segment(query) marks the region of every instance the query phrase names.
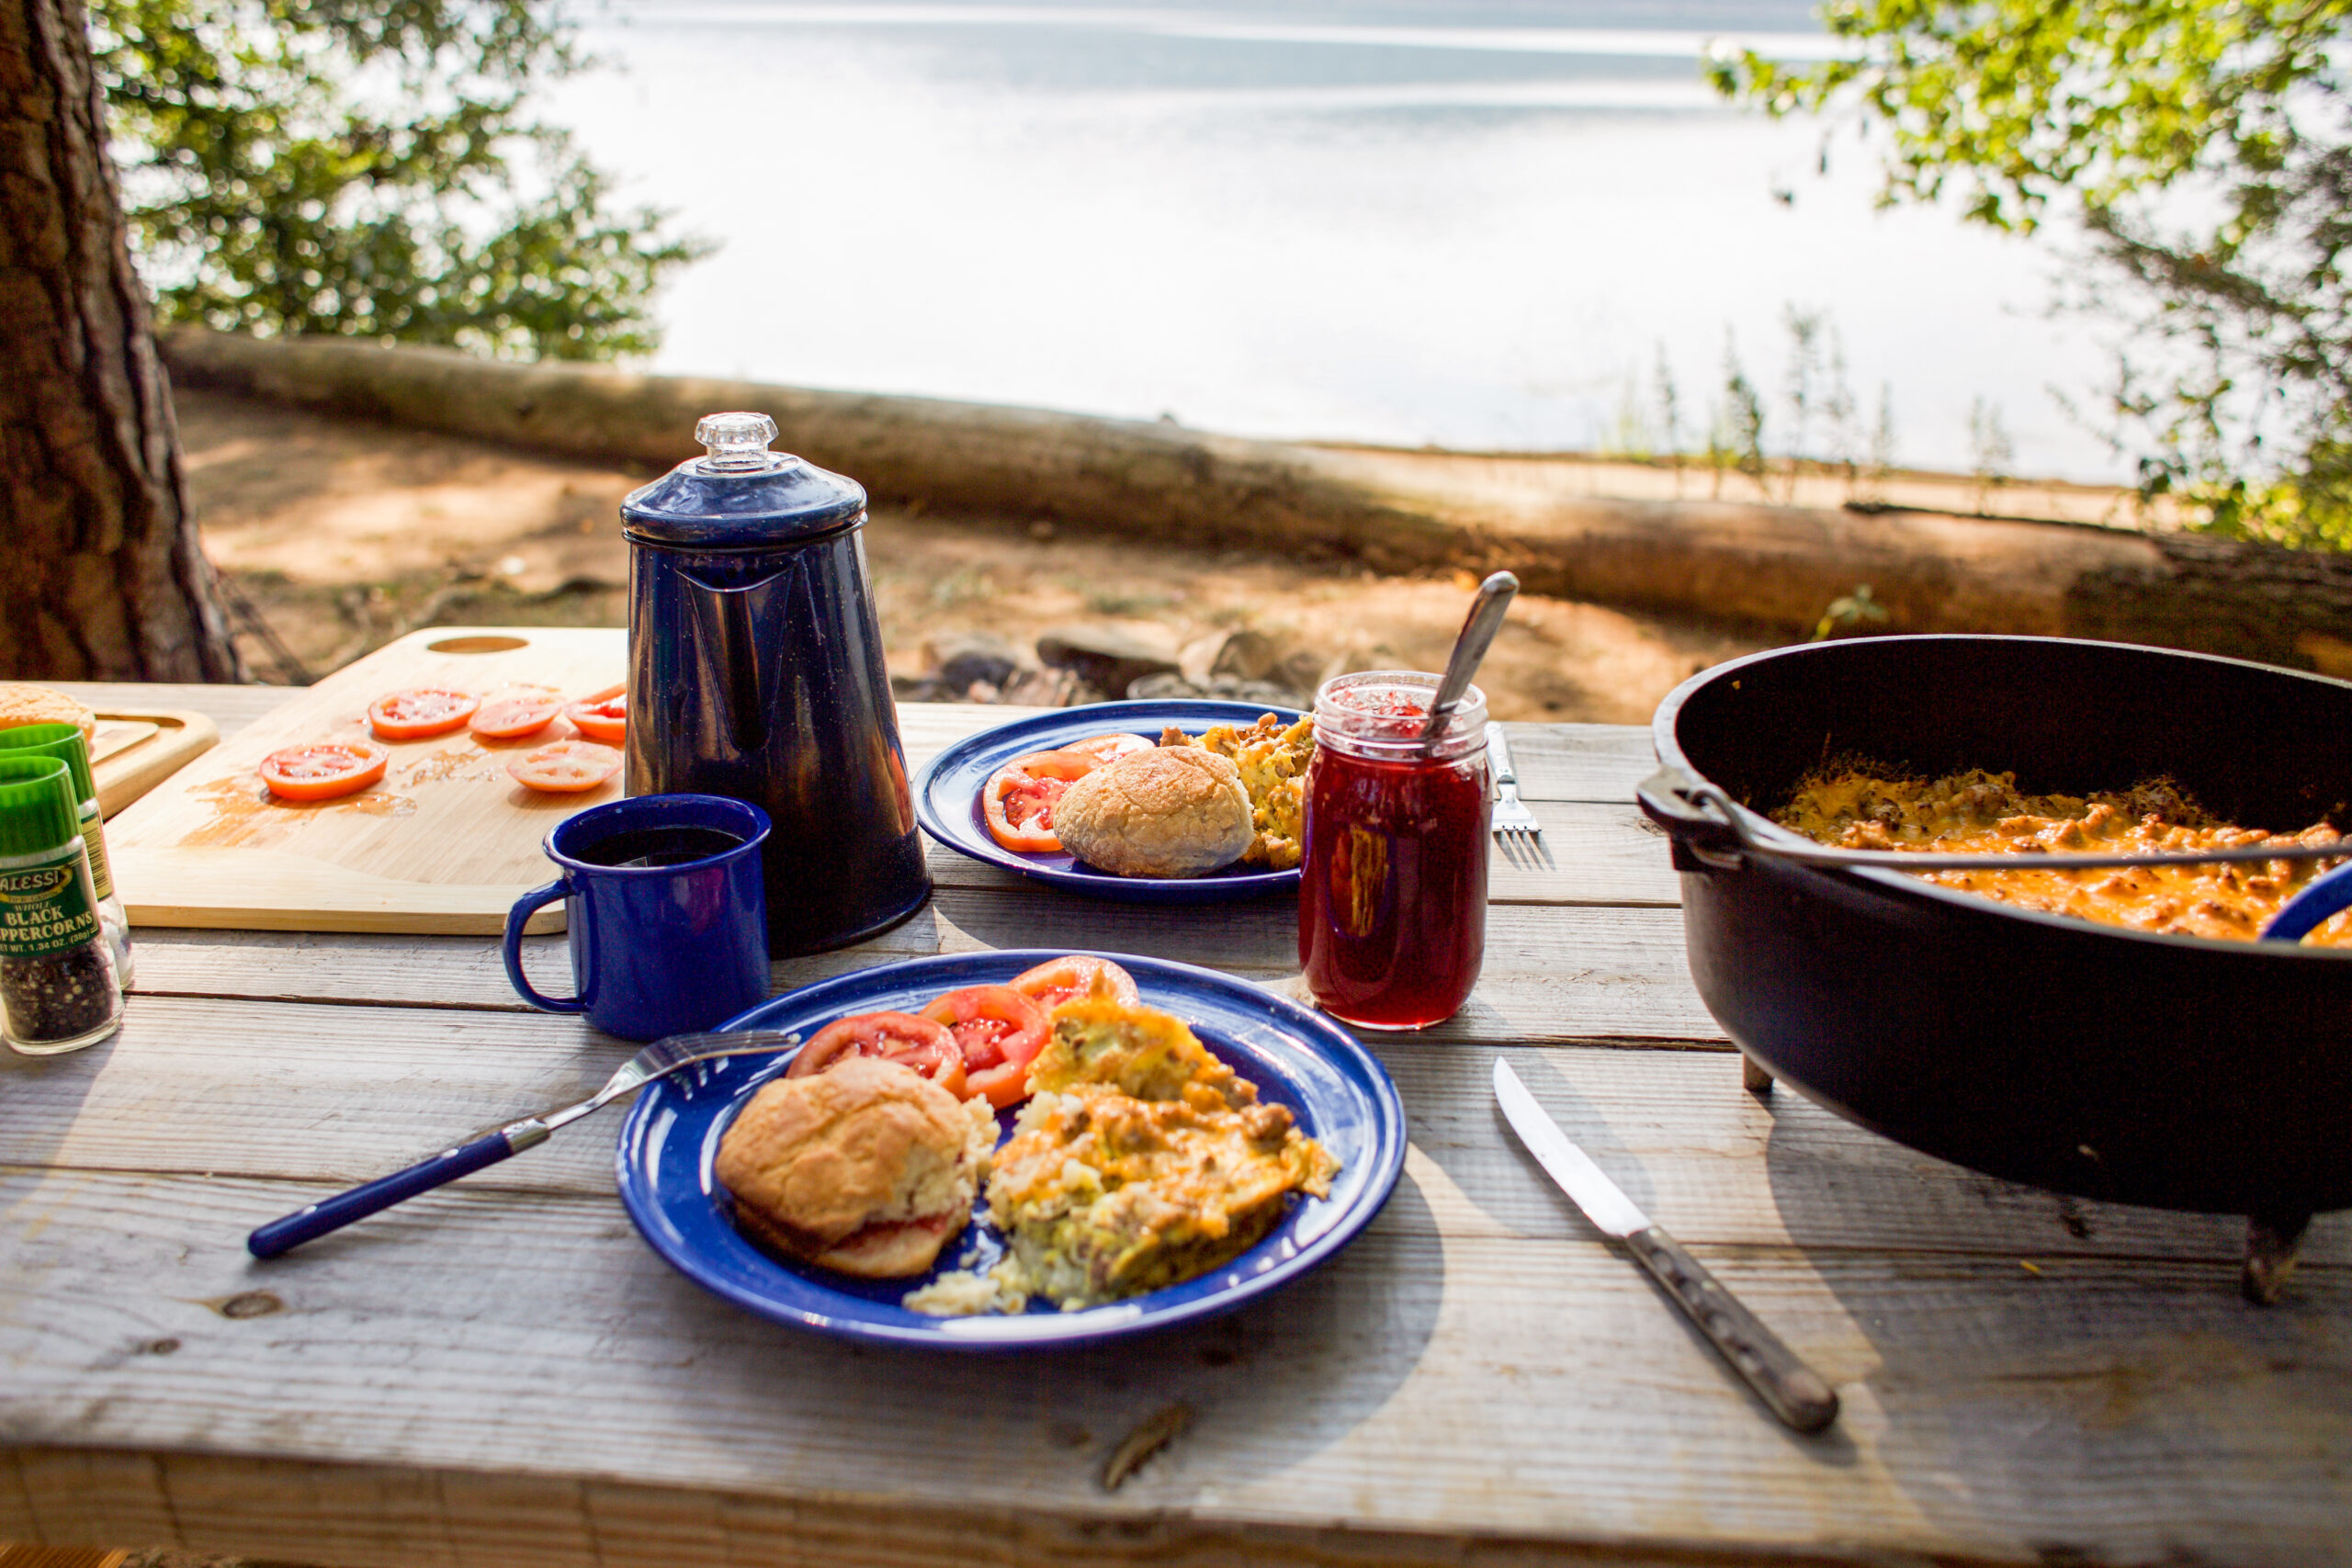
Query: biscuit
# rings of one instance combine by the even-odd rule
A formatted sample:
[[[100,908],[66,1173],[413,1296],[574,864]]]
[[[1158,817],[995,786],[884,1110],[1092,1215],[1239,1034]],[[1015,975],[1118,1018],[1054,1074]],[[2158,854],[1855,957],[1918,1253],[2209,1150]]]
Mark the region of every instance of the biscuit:
[[[862,1278],[902,1277],[928,1270],[943,1246],[967,1223],[995,1134],[995,1122],[904,1066],[868,1058],[851,1058],[810,1077],[778,1078],[761,1088],[722,1136],[713,1171],[732,1198],[737,1225],[753,1237],[790,1256]]]
[[[64,723],[76,725],[82,731],[85,745],[92,741],[95,732],[95,715],[78,700],[50,688],[28,682],[0,682],[0,729],[41,723]]]
[[[1179,877],[1201,875],[1229,864],[1250,848],[1255,838],[1251,804],[1232,761],[1194,746],[1143,750],[1125,755],[1073,782],[1055,805],[1054,828],[1065,849],[1091,866],[1123,876]]]

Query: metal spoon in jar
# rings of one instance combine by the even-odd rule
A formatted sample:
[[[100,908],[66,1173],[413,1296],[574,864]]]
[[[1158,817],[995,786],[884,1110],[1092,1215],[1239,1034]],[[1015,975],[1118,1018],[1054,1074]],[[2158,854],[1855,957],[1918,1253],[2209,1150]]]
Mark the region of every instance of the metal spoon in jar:
[[[1419,741],[1425,755],[1433,750],[1452,712],[1464,695],[1499,627],[1505,613],[1520,586],[1515,575],[1505,570],[1491,574],[1481,583],[1447,663]]]

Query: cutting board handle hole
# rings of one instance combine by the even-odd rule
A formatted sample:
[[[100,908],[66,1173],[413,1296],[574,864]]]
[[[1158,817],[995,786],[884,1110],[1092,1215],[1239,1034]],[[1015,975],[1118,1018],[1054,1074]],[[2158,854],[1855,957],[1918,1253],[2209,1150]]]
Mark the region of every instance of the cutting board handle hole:
[[[526,639],[510,636],[469,636],[447,638],[426,645],[429,651],[447,654],[481,654],[514,650],[529,646]]]

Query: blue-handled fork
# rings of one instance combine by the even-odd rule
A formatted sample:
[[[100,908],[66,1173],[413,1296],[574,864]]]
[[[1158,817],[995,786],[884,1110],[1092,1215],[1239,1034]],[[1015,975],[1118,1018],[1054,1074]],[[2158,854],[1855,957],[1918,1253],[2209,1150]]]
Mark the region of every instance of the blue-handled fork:
[[[384,1177],[322,1201],[254,1229],[247,1239],[250,1253],[266,1259],[544,1142],[554,1130],[587,1115],[639,1087],[696,1063],[729,1056],[775,1052],[799,1043],[798,1032],[776,1031],[695,1032],[668,1036],[646,1046],[616,1071],[594,1096],[566,1107],[514,1122]]]

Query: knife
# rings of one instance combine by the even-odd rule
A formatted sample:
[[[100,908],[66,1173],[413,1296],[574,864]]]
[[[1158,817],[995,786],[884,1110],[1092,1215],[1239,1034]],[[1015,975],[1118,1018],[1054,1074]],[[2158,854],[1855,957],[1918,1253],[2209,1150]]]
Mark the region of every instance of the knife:
[[[1497,1101],[1516,1134],[1550,1176],[1600,1230],[1624,1241],[1679,1309],[1783,1423],[1801,1433],[1820,1432],[1836,1419],[1839,1402],[1830,1386],[1714,1280],[1701,1264],[1656,1224],[1559,1128],[1504,1059],[1496,1057],[1493,1077]]]

